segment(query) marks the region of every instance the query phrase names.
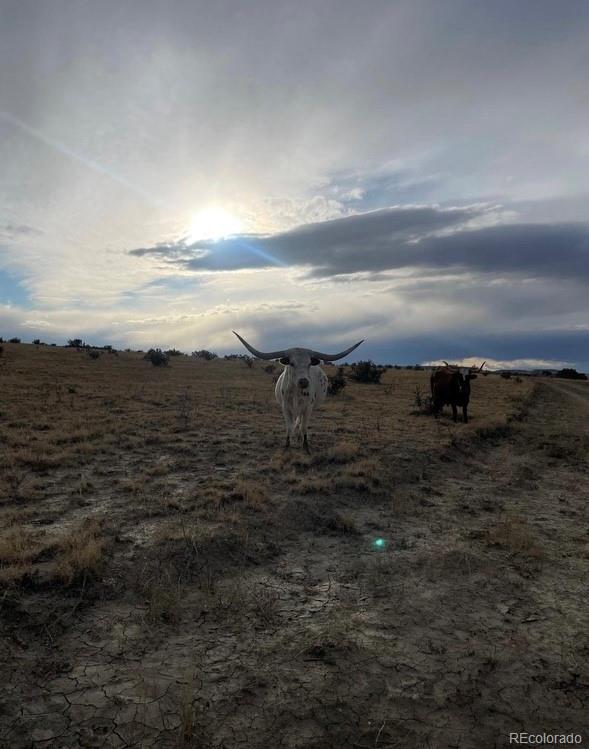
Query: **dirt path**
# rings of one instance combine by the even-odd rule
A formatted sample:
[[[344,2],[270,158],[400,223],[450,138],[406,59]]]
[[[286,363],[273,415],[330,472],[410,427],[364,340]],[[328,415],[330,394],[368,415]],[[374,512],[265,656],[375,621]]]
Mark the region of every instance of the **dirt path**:
[[[24,649],[14,672],[0,732],[5,746],[236,747],[404,747],[506,747],[509,731],[576,733],[589,737],[589,638],[587,632],[587,575],[589,571],[587,393],[580,384],[541,384],[527,418],[505,429],[463,440],[459,434],[453,449],[428,460],[418,481],[398,483],[398,465],[391,459],[384,490],[377,494],[291,495],[260,535],[245,542],[240,554],[264,538],[269,550],[257,565],[235,565],[217,581],[209,577],[208,589],[200,573],[177,589],[163,581],[163,593],[178,594],[172,619],[165,627],[152,625],[130,597],[105,600],[76,617],[75,624],[46,651],[44,660]],[[178,548],[183,570],[198,565],[183,545]]]
[[[585,411],[589,410],[589,383],[581,382],[566,382],[562,380],[556,380],[545,383],[554,390],[574,400],[577,404],[581,404],[581,407],[585,409]]]

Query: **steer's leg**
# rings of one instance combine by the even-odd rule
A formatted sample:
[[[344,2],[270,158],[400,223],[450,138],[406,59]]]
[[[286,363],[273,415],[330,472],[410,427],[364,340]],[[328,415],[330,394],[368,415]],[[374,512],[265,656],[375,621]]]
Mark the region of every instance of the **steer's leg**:
[[[456,422],[457,422],[457,408],[456,404],[452,403],[451,405],[453,414],[453,421]]]
[[[302,415],[301,420],[301,433],[303,436],[303,447],[308,454],[310,454],[310,448],[308,438],[308,425],[311,415],[312,411],[312,407],[310,404],[305,410]]]
[[[463,408],[463,421],[464,423],[468,423],[467,409],[467,405],[464,405]]]
[[[289,410],[285,405],[283,408],[283,415],[285,422],[286,430],[286,434],[285,449],[288,449],[290,447],[291,437],[293,426],[293,422],[292,415]]]

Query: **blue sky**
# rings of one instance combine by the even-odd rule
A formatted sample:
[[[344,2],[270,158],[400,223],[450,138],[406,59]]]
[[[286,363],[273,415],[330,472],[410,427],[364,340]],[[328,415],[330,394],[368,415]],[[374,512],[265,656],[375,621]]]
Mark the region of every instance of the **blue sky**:
[[[570,364],[589,371],[589,187],[586,79],[588,64],[589,7],[583,2],[427,0],[322,3],[149,1],[89,3],[59,0],[0,0],[0,335],[62,342],[71,336],[121,346],[237,351],[233,328],[262,349],[297,345],[338,350],[363,337],[367,341],[357,355],[390,362],[472,359],[535,366]]]

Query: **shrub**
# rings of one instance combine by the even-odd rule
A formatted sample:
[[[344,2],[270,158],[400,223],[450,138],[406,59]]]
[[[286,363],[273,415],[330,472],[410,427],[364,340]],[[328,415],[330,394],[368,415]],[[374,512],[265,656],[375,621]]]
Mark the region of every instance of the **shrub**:
[[[588,379],[586,374],[577,372],[577,370],[573,368],[564,368],[557,372],[555,376],[559,378],[574,379],[586,380]]]
[[[87,345],[82,339],[76,338],[74,339],[68,339],[68,341],[65,347],[82,348],[87,347]]]
[[[369,359],[368,361],[361,361],[352,365],[351,377],[356,381],[362,383],[371,383],[378,384],[384,371]]]
[[[254,359],[250,356],[242,354],[232,354],[226,355],[224,357],[225,360],[242,360],[250,369],[253,365]]]
[[[344,376],[344,368],[340,366],[337,370],[336,374],[329,378],[328,393],[330,395],[337,395],[346,385],[346,380]]]
[[[37,338],[32,341],[32,343],[35,345],[44,345],[40,339]]]
[[[510,379],[511,377],[511,373],[509,372],[501,372],[501,377],[505,379]]]
[[[422,391],[418,384],[415,388],[414,402],[415,408],[413,413],[420,414],[430,414],[433,410],[433,404],[432,397]]]
[[[8,342],[13,343],[21,343],[21,339],[17,337],[14,337],[8,340],[10,341]]]
[[[167,366],[169,363],[169,358],[167,354],[158,348],[156,349],[151,349],[145,354],[143,358],[151,362],[155,366]]]
[[[3,346],[0,345],[0,356],[1,356],[4,350]]]
[[[269,374],[273,374],[276,368],[274,364],[270,364],[263,367],[264,372],[265,372]]]
[[[218,358],[218,355],[216,353],[206,350],[197,350],[192,352],[191,356],[195,358],[202,359],[208,361],[213,360]]]
[[[94,360],[98,359],[100,355],[98,351],[95,351],[93,350],[88,352],[88,356],[92,359]]]
[[[165,352],[169,357],[176,356],[182,356],[183,352],[179,350],[175,349],[170,349]]]

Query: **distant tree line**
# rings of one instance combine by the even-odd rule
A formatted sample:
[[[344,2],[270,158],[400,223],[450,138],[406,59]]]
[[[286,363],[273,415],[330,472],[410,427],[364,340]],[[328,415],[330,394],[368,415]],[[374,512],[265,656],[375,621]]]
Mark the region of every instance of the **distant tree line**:
[[[588,379],[587,375],[583,373],[579,373],[576,369],[572,368],[563,368],[554,375],[559,378],[582,380],[586,380]]]
[[[379,365],[370,360],[349,365],[346,361],[343,366],[351,368],[350,377],[357,382],[370,383],[379,383],[383,373],[386,369],[423,371],[428,368],[419,364],[409,365],[391,364]],[[164,350],[160,348],[150,348],[143,358],[158,366],[168,366],[171,357],[187,356],[185,353],[175,348]],[[517,375],[538,376],[549,376],[559,378],[577,380],[588,380],[588,375],[571,368],[564,368],[556,372],[549,370],[530,372],[517,371]],[[98,351],[105,351],[116,355],[118,350],[111,345],[96,346],[88,343],[81,338],[68,339],[64,347],[88,350],[90,358],[95,359],[99,358]],[[190,357],[206,361],[212,361],[219,358],[218,353],[205,349],[191,351]],[[226,354],[223,359],[229,361],[243,361],[250,369],[253,365],[255,359],[247,354]],[[340,369],[334,383],[330,388],[334,393],[346,386],[341,384],[343,377]],[[0,343],[21,344],[21,338],[15,336],[7,340],[0,336]],[[32,345],[57,347],[56,343],[47,343],[38,338],[32,340]],[[507,379],[511,377],[513,372],[504,369],[499,375]],[[132,348],[124,348],[125,353],[133,353]],[[144,354],[141,349],[135,353]]]

